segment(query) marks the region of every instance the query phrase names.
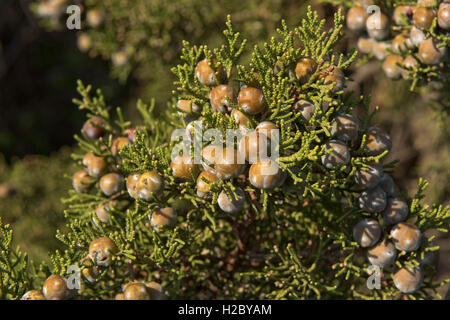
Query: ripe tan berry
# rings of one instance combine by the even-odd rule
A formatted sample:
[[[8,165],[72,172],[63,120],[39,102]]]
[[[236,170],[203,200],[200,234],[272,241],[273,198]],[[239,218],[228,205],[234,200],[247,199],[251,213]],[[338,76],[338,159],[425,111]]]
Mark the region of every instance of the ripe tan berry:
[[[350,153],[346,144],[340,141],[336,140],[331,140],[325,144],[325,150],[332,150],[328,153],[323,155],[321,159],[322,163],[326,168],[331,169],[338,166],[345,165],[350,161]]]
[[[413,17],[413,25],[418,28],[423,28],[425,29],[430,28],[434,18],[436,17],[436,13],[435,10],[429,8],[423,7],[419,7],[414,10]]]
[[[153,211],[149,216],[149,220],[151,225],[155,230],[159,231],[162,227],[169,226],[173,226],[176,222],[177,218],[177,214],[175,210],[173,208],[169,207],[164,207],[166,208],[158,208]]]
[[[162,286],[158,283],[153,281],[151,282],[149,282],[145,283],[146,286],[151,299],[154,300],[162,300],[164,297],[164,290]]]
[[[217,68],[217,69],[216,73],[210,66],[207,59],[205,59],[200,61],[197,65],[195,69],[195,74],[200,83],[207,86],[213,86],[217,84],[217,80],[219,82],[223,80],[224,80],[225,73],[223,68],[221,66]]]
[[[88,25],[94,28],[95,28],[101,25],[103,22],[105,18],[105,14],[103,11],[96,9],[91,9],[87,12],[86,17],[86,21]]]
[[[441,3],[439,7],[438,14],[438,23],[439,27],[445,30],[450,30],[450,3]]]
[[[300,100],[298,100],[294,105],[294,110],[301,113],[303,118],[307,121],[309,121],[312,117],[313,116],[315,111],[315,107],[313,103],[309,101],[302,99]]]
[[[372,38],[379,41],[386,39],[389,35],[389,19],[385,14],[381,13],[379,14],[373,14],[368,17],[366,21],[366,28],[369,35]]]
[[[277,163],[270,159],[261,159],[251,165],[249,172],[249,180],[251,184],[255,187],[259,189],[271,189],[276,187],[279,183],[281,174],[281,170]]]
[[[393,276],[394,286],[403,293],[412,293],[418,290],[422,284],[423,280],[423,273],[421,268],[417,267],[411,268],[407,267],[403,267],[396,272]]]
[[[125,297],[123,293],[119,293],[115,296],[114,300],[125,300]]]
[[[245,194],[244,192],[241,188],[237,187],[234,193],[231,191],[229,191],[229,196],[224,190],[220,193],[217,201],[219,206],[221,210],[227,213],[236,213],[242,210],[244,206],[245,200]]]
[[[402,69],[401,74],[404,79],[408,79],[409,77],[409,70],[405,68],[415,69],[418,67],[418,63],[416,59],[412,56],[408,56],[404,58],[402,64],[405,67],[403,68]]]
[[[370,263],[377,266],[382,267],[386,267],[392,265],[395,261],[397,255],[397,251],[394,245],[391,241],[383,240],[371,248],[367,252],[367,257]]]
[[[243,137],[242,138],[239,143],[238,151],[249,163],[253,163],[260,159],[270,156],[271,147],[270,142],[266,135],[260,132],[255,130],[250,132]]]
[[[199,171],[198,166],[194,163],[194,159],[190,156],[186,155],[177,155],[172,161],[170,165],[172,171],[172,175],[177,178],[187,181],[192,179],[192,176],[196,177]],[[192,170],[192,174],[191,173]]]
[[[112,263],[112,255],[116,253],[118,250],[114,242],[108,237],[102,237],[92,241],[89,246],[89,257],[91,258],[95,265],[103,267],[109,267]]]
[[[247,113],[253,115],[258,114],[264,111],[265,107],[265,101],[264,96],[261,90],[256,88],[249,87],[245,87],[240,90],[238,96],[238,105]]]
[[[96,280],[100,274],[98,268],[94,266],[95,267],[84,268],[81,273],[86,281],[90,283],[95,283],[96,281]]]
[[[126,146],[129,145],[131,145],[131,141],[128,138],[124,137],[119,137],[115,139],[114,140],[111,147],[111,151],[113,155],[114,156],[118,156],[121,149]]]
[[[377,213],[381,212],[385,209],[387,204],[387,200],[386,193],[378,186],[376,187],[362,192],[359,198],[359,205],[362,210],[366,212],[373,213]]]
[[[410,38],[407,36],[403,34],[398,34],[400,35],[395,36],[392,42],[392,48],[393,50],[398,52],[405,51],[409,49],[412,49],[414,46]]]
[[[410,16],[412,16],[413,11],[413,7],[411,6],[402,6],[402,5],[396,7],[393,14],[393,19],[396,25],[407,25]]]
[[[163,187],[163,183],[162,179],[159,174],[155,171],[150,171],[144,173],[140,175],[137,185],[136,190],[138,198],[143,199],[141,200],[149,201],[153,198],[153,194],[157,194],[161,191]]]
[[[377,127],[372,127],[367,130],[366,138],[365,153],[370,156],[376,156],[381,154],[386,151],[391,151],[392,144],[390,136],[379,128]]]
[[[104,126],[102,119],[98,117],[94,117],[86,121],[83,126],[82,129],[85,133],[90,139],[95,140],[105,135]]]
[[[401,76],[402,68],[398,65],[402,64],[403,60],[401,56],[397,55],[389,55],[385,60],[382,65],[382,68],[387,77],[391,79],[396,80],[400,78]]]
[[[218,180],[217,176],[214,174],[208,171],[204,171],[202,172],[201,172],[197,179],[196,188],[197,186],[197,194],[198,196],[203,198],[207,196],[207,195],[210,190],[211,184],[217,182]]]
[[[350,30],[357,31],[364,31],[366,27],[366,23],[367,15],[365,9],[359,6],[355,6],[350,9],[347,13],[346,22],[347,22],[347,26]]]
[[[322,77],[324,77],[324,84],[328,85],[333,83],[334,85],[330,91],[335,92],[340,91],[344,89],[345,76],[343,72],[338,68],[335,66],[331,66],[322,71]]]
[[[105,158],[99,157],[96,156],[91,153],[87,153],[83,159],[83,165],[86,166],[89,175],[93,177],[98,177],[106,173],[108,166],[108,164]]]
[[[408,206],[406,202],[400,199],[396,198],[389,198],[387,204],[386,208],[382,213],[383,221],[387,224],[392,225],[403,221],[406,220],[407,216],[408,216],[409,210]]]
[[[419,47],[418,56],[421,62],[428,65],[433,65],[441,63],[446,53],[446,47],[439,47],[438,49],[437,42],[431,38],[428,38],[430,39],[425,40],[421,43]]]
[[[115,205],[112,203],[109,203],[105,204],[101,204],[96,208],[95,213],[98,220],[103,223],[108,224],[110,223],[110,214],[111,208]]]
[[[241,128],[247,128],[247,125],[249,120],[245,114],[240,111],[236,109],[234,109],[231,111],[231,115],[234,119],[236,124]]]
[[[209,96],[211,105],[214,112],[220,112],[224,113],[231,110],[232,106],[230,105],[230,101],[234,103],[236,102],[235,92],[232,86],[226,85],[219,85],[212,89]]]
[[[390,235],[395,246],[398,250],[402,250],[407,252],[414,251],[418,249],[421,243],[422,237],[421,232],[414,224],[404,222],[400,222],[394,226],[391,230]]]
[[[88,191],[92,184],[92,181],[88,174],[89,173],[85,170],[79,170],[74,174],[72,184],[74,189],[79,193],[84,193]]]
[[[201,152],[202,162],[202,166],[205,171],[207,171],[211,172],[215,174],[214,165],[215,167],[216,160],[218,157],[221,151],[221,146],[210,144],[203,148]]]
[[[136,282],[132,283],[126,284],[123,292],[123,296],[125,300],[150,300],[150,296],[146,287],[145,284],[139,282]]]
[[[138,198],[137,190],[137,186],[140,175],[141,174],[135,173],[133,173],[127,177],[126,184],[127,190],[130,196],[135,199]]]
[[[372,48],[372,52],[377,59],[381,61],[385,59],[390,53],[389,54],[388,49],[391,49],[391,44],[384,42],[378,42],[374,41]]]
[[[410,39],[413,45],[417,46],[418,47],[425,39],[425,33],[421,30],[419,28],[413,27],[412,28],[410,32]]]
[[[191,100],[184,100],[182,99],[177,101],[177,108],[182,111],[186,113],[198,113],[202,111],[202,108],[200,107]]]
[[[349,114],[341,114],[336,116],[332,123],[331,135],[336,136],[339,140],[346,141],[350,141],[354,139],[358,136],[359,124],[357,119],[353,115]]]
[[[295,71],[296,77],[300,82],[301,83],[307,83],[312,75],[313,75],[317,68],[317,64],[313,59],[305,57],[300,60],[296,65]]]
[[[29,290],[31,291],[27,291],[21,298],[21,300],[45,300],[45,298],[43,294],[38,290]]]
[[[264,134],[268,137],[268,139],[272,140],[272,133],[277,134],[276,133],[275,131],[272,132],[272,130],[274,130],[278,131],[279,130],[277,126],[272,122],[268,121],[264,121],[260,123],[259,123],[256,128],[255,130]]]
[[[46,300],[63,300],[69,298],[69,290],[65,279],[59,275],[50,275],[45,281],[43,285],[43,289],[42,291],[44,296]]]
[[[361,53],[368,54],[372,52],[375,41],[371,38],[365,37],[360,37],[358,38],[357,47],[358,49]]]
[[[77,35],[77,46],[81,52],[87,52],[92,46],[92,42],[90,36],[87,34],[82,32]]]
[[[123,187],[123,182],[122,178],[119,174],[115,173],[109,173],[101,177],[100,182],[100,188],[103,193],[107,196],[111,196],[120,191]]]
[[[215,173],[219,179],[226,179],[235,178],[242,173],[245,168],[245,163],[241,163],[245,160],[240,158],[236,149],[228,148],[222,148],[221,152],[217,153],[215,160],[215,167],[214,169]]]
[[[382,233],[382,229],[377,220],[373,219],[363,219],[354,226],[353,231],[353,237],[356,242],[362,247],[372,247],[378,242],[380,238]]]

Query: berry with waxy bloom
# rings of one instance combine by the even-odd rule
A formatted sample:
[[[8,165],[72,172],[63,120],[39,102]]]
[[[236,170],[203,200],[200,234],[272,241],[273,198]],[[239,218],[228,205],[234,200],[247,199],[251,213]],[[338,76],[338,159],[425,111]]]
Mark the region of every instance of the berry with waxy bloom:
[[[229,191],[229,196],[224,190],[220,193],[217,201],[219,206],[221,210],[227,213],[236,213],[242,210],[244,206],[245,200],[245,195],[244,191],[240,188],[236,187],[235,192]]]
[[[69,298],[69,290],[67,286],[66,279],[59,275],[54,274],[48,277],[45,281],[43,285],[43,289],[42,291],[44,296],[46,300],[63,300]]]
[[[418,57],[421,62],[428,65],[433,65],[441,63],[446,53],[446,47],[438,47],[436,41],[432,38],[428,38],[430,39],[425,40],[420,44],[418,53]]]
[[[382,216],[385,223],[391,225],[404,221],[407,217],[409,212],[409,210],[408,206],[406,202],[400,199],[396,198],[389,198],[387,204],[386,209],[382,212]]]
[[[218,67],[216,72],[211,68],[209,64],[207,59],[206,59],[199,61],[195,69],[195,74],[200,83],[207,86],[213,86],[217,84],[217,81],[222,81],[225,75],[223,67]]]
[[[411,31],[410,29],[410,39],[413,45],[417,46],[418,47],[425,39],[425,33],[420,29],[415,27],[412,27]]]
[[[250,163],[255,163],[258,159],[267,158],[270,154],[270,141],[265,134],[255,130],[250,132],[246,135],[240,140],[238,149],[242,156]]]
[[[312,75],[313,75],[317,68],[317,64],[313,59],[305,57],[300,60],[296,65],[295,71],[296,77],[301,83],[307,83]]]
[[[436,13],[434,9],[423,7],[419,7],[414,10],[413,17],[413,25],[416,27],[425,29],[430,28],[434,18],[436,17]]]
[[[112,263],[112,257],[118,250],[114,242],[108,237],[102,237],[92,241],[89,246],[89,256],[92,260],[95,265],[103,267],[109,267]]]
[[[383,40],[387,38],[389,34],[389,19],[385,14],[381,13],[377,14],[373,14],[368,17],[366,21],[366,28],[369,35],[372,38],[379,41]]]
[[[112,203],[110,202],[106,204],[101,204],[96,208],[95,213],[98,220],[103,223],[108,224],[110,223],[110,212],[115,203]]]
[[[414,251],[418,249],[421,243],[422,237],[420,229],[413,224],[405,222],[400,222],[394,226],[391,230],[390,235],[395,246],[398,250],[402,250],[407,252]]]
[[[197,175],[199,170],[198,166],[194,163],[194,159],[191,156],[187,155],[177,155],[172,161],[170,165],[170,166],[172,170],[172,175],[176,178],[178,178],[186,181],[192,179],[192,175],[194,175],[194,179]],[[191,172],[192,170],[192,174],[191,176]]]
[[[82,128],[82,129],[88,137],[89,138],[93,140],[97,139],[104,136],[105,135],[104,124],[101,118],[99,117],[94,117],[92,118],[87,120],[84,124]]]
[[[98,177],[104,174],[107,170],[108,164],[105,158],[99,157],[96,156],[91,153],[87,153],[83,159],[83,165],[86,166],[89,175],[93,177]]]
[[[438,23],[439,27],[445,30],[450,30],[450,3],[441,3],[438,10]]]
[[[253,115],[258,114],[264,111],[265,107],[265,101],[263,93],[260,89],[255,88],[251,87],[245,87],[240,90],[238,96],[238,105],[247,113]]]
[[[173,208],[169,207],[164,207],[166,208],[156,208],[148,217],[151,225],[154,229],[158,231],[159,230],[163,227],[166,226],[173,226],[176,222],[177,218],[177,214],[175,210]]]
[[[135,199],[138,198],[137,189],[137,185],[139,180],[140,174],[136,173],[133,173],[127,177],[126,184],[127,190],[130,196]]]
[[[383,175],[383,170],[382,166],[378,165],[368,165],[364,167],[363,167],[355,172],[355,181],[359,186],[364,188],[367,189],[371,189],[377,186],[380,182]]]
[[[309,121],[312,117],[313,116],[315,111],[315,107],[313,103],[309,101],[302,99],[298,101],[297,101],[294,106],[294,110],[295,110],[301,113],[303,118],[307,121]]]
[[[364,31],[366,27],[366,22],[367,16],[366,12],[364,8],[359,6],[355,6],[348,10],[346,18],[347,26],[350,30],[357,31]]]
[[[397,55],[389,55],[385,60],[382,65],[382,68],[387,77],[391,79],[396,80],[400,78],[401,76],[402,68],[399,66],[402,64],[403,60],[401,56]]]
[[[403,267],[396,272],[393,276],[394,286],[403,293],[412,293],[418,290],[422,284],[423,280],[423,270],[419,267],[409,268],[411,267]]]
[[[280,180],[281,170],[279,166],[276,162],[271,159],[261,159],[251,165],[249,172],[249,180],[251,184],[255,187],[259,189],[271,189],[277,187]]]
[[[359,198],[359,205],[361,209],[367,212],[371,213],[375,213],[382,212],[386,208],[387,200],[386,193],[378,186],[376,187],[362,192]]]
[[[195,136],[195,135],[199,135],[197,136],[201,137],[201,133],[203,129],[203,124],[201,120],[196,120],[188,123],[186,127],[186,134],[188,138],[188,139],[192,141],[196,139]]]
[[[367,130],[366,137],[365,153],[370,156],[376,156],[381,154],[386,151],[391,151],[392,144],[390,136],[378,127],[372,127]]]
[[[22,296],[20,300],[45,300],[45,298],[41,291],[37,290],[32,290],[28,291]]]
[[[160,176],[156,171],[149,171],[140,175],[136,188],[137,197],[145,201],[149,201],[153,198],[153,194],[160,192],[162,190],[163,184],[162,178]]]
[[[232,106],[230,105],[230,101],[234,103],[236,98],[235,93],[233,87],[226,85],[219,85],[212,89],[209,95],[211,105],[214,112],[220,112],[224,113],[231,110]]]
[[[341,114],[336,116],[332,123],[331,134],[335,136],[340,140],[345,141],[350,141],[358,136],[359,124],[357,119],[353,115],[349,114]]]
[[[198,196],[203,198],[207,196],[207,195],[210,190],[211,184],[217,182],[218,180],[217,176],[211,172],[207,171],[202,171],[204,172],[201,172],[197,179],[196,188],[197,186],[197,194]]]
[[[198,113],[202,111],[202,108],[200,107],[191,100],[187,100],[181,99],[177,101],[177,105],[176,105],[178,109],[186,113]]]
[[[84,193],[88,191],[91,186],[92,182],[92,181],[86,170],[79,170],[74,174],[72,184],[73,184],[73,188],[79,193]]]
[[[100,188],[103,193],[107,196],[111,196],[116,193],[120,191],[123,187],[123,181],[122,176],[116,173],[109,173],[101,177],[100,182]]]
[[[395,187],[396,189],[395,183],[393,179],[390,175],[385,173],[382,177],[380,181],[380,185],[379,185],[385,192],[388,197],[393,196],[395,193]]]
[[[382,233],[382,229],[377,220],[373,219],[363,219],[354,226],[353,231],[353,237],[356,242],[362,247],[372,247],[378,242],[380,238]]]
[[[121,149],[126,146],[129,145],[131,145],[131,143],[129,139],[125,137],[119,137],[115,139],[114,140],[111,147],[111,151],[113,155],[114,156],[118,156]]]
[[[338,166],[345,165],[350,161],[350,153],[346,144],[338,140],[331,140],[325,144],[325,149],[327,152],[327,154],[322,155],[321,159],[322,163],[326,168],[331,169]],[[330,150],[332,152],[328,152]]]
[[[123,295],[124,300],[150,300],[150,296],[147,289],[146,285],[143,283],[137,282],[133,282],[135,283],[130,283],[124,286]]]
[[[391,241],[387,240],[383,240],[371,248],[367,252],[367,257],[370,263],[377,266],[382,267],[386,267],[392,265],[395,261],[397,255],[397,251],[394,245]]]

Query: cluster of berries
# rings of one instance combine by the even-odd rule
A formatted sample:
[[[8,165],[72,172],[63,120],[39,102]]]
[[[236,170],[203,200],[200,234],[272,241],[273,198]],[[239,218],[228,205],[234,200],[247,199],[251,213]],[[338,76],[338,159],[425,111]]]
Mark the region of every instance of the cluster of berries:
[[[401,78],[412,79],[411,75],[429,66],[435,66],[448,61],[448,32],[450,28],[450,2],[446,0],[439,4],[439,0],[418,0],[416,5],[400,5],[396,6],[391,17],[382,12],[376,12],[369,15],[371,1],[360,1],[347,12],[347,28],[361,34],[357,43],[358,50],[365,54],[371,54],[379,60],[383,61],[382,68],[388,78],[396,80]]]

